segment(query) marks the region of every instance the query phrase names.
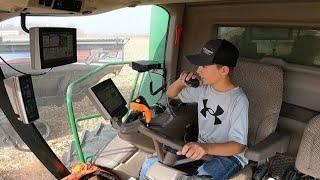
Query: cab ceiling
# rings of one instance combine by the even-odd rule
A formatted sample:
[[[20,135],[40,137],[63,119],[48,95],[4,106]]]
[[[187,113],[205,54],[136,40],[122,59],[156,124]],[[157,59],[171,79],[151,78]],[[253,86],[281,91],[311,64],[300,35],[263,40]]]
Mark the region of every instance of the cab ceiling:
[[[228,4],[251,3],[256,3],[275,2],[273,1],[279,2],[279,0],[77,0],[82,2],[80,12],[74,12],[58,10],[52,9],[52,7],[47,7],[38,3],[42,0],[0,0],[0,22],[11,17],[18,16],[23,12],[27,13],[36,14],[49,14],[59,16],[67,16],[95,14],[107,12],[112,10],[121,8],[126,7],[130,7],[140,5],[163,4],[181,3],[194,4],[212,3],[215,4],[223,4],[228,3]],[[281,2],[291,2],[288,0],[281,0]],[[64,0],[69,1],[71,0]],[[43,0],[41,1],[47,1]]]

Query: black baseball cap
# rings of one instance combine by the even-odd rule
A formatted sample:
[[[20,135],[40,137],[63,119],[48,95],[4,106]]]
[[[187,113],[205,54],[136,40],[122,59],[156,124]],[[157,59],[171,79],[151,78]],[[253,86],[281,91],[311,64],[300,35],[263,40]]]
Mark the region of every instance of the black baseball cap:
[[[231,43],[226,40],[219,39],[215,39],[207,42],[201,50],[199,54],[189,55],[185,57],[193,64],[201,66],[208,65],[217,64],[226,66],[231,67],[235,67],[237,63],[237,60],[239,56],[239,52],[237,48]]]

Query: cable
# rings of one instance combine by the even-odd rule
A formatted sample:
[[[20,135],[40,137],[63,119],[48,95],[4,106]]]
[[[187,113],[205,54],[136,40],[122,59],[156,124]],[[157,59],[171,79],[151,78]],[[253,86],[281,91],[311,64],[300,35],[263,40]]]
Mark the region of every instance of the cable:
[[[163,93],[166,89],[166,84],[164,80],[164,76],[160,74],[156,73],[155,74],[161,75],[163,79],[162,82],[162,86],[160,87],[155,91],[153,91],[153,81],[151,77],[150,73],[148,70],[149,80],[150,78],[149,88],[150,94],[154,96],[154,95],[158,94],[161,90],[162,92],[161,98],[163,94]]]
[[[158,73],[154,72],[151,72],[151,73],[159,75],[163,77],[164,77],[163,74]]]
[[[149,71],[148,72],[149,78],[152,83],[152,79]]]
[[[160,98],[156,101],[158,102],[161,98],[162,100],[163,95],[166,90],[166,84],[167,86],[166,80],[164,74],[157,73],[152,71],[149,71],[147,72],[150,80],[150,88],[152,88],[151,82],[152,84],[153,82],[150,72],[151,73],[156,74],[162,76],[163,78],[163,86],[165,86],[165,88],[161,89],[161,86],[160,88],[162,91]],[[173,110],[169,102],[169,98],[170,97],[166,96],[166,105],[168,108],[170,114],[174,117],[176,117],[177,116]],[[179,77],[177,76],[175,76],[171,78],[168,81],[169,84],[172,80],[175,80]],[[152,94],[152,89],[150,89],[151,92],[150,93]]]
[[[177,116],[173,110],[169,102],[169,98],[170,97],[166,96],[166,105],[168,108],[170,114],[174,117],[176,117]],[[160,75],[163,77],[164,85],[166,88],[166,84],[164,76],[160,74],[154,72],[150,72],[152,73]],[[166,89],[165,87],[162,91],[162,93],[159,99],[158,98],[158,102],[161,98],[162,100],[163,95],[166,90]],[[149,77],[151,82],[149,83],[152,83],[152,79],[150,73],[148,72]],[[169,82],[172,80],[177,78],[178,77],[173,77],[169,79]]]
[[[150,71],[151,73],[159,75],[163,77],[164,78],[165,77],[164,74],[161,74],[154,71]],[[149,73],[149,72],[148,71],[148,73]]]
[[[174,117],[178,116],[174,113],[174,112],[169,102],[169,98],[170,97],[166,96],[166,100],[167,106],[171,115]]]
[[[48,71],[37,74],[29,74],[17,69],[11,65],[0,56],[0,59],[8,66],[17,72],[22,73],[20,74],[35,76],[40,76],[46,74],[52,70],[54,68],[50,68]]]

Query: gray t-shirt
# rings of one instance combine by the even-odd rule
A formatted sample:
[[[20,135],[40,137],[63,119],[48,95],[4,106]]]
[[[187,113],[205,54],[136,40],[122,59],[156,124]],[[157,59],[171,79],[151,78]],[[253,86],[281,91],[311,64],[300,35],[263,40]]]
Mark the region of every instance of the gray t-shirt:
[[[233,89],[226,92],[219,92],[215,90],[209,85],[204,85],[197,88],[186,87],[179,93],[179,97],[182,102],[189,103],[198,103],[198,112],[199,134],[198,141],[201,143],[224,143],[230,141],[234,141],[247,146],[248,124],[248,111],[249,103],[247,98],[245,94],[241,88],[237,87]],[[244,152],[234,155],[241,163],[243,167],[245,165],[248,163],[248,159],[244,157]]]

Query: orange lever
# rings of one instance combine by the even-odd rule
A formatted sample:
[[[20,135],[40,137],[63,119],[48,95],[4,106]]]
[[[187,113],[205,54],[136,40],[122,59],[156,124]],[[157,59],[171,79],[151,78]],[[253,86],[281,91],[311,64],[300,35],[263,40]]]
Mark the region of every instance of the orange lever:
[[[151,123],[152,119],[152,113],[151,111],[146,105],[134,102],[130,102],[130,108],[134,109],[135,110],[143,112],[144,116],[145,116],[146,122],[147,124]]]

